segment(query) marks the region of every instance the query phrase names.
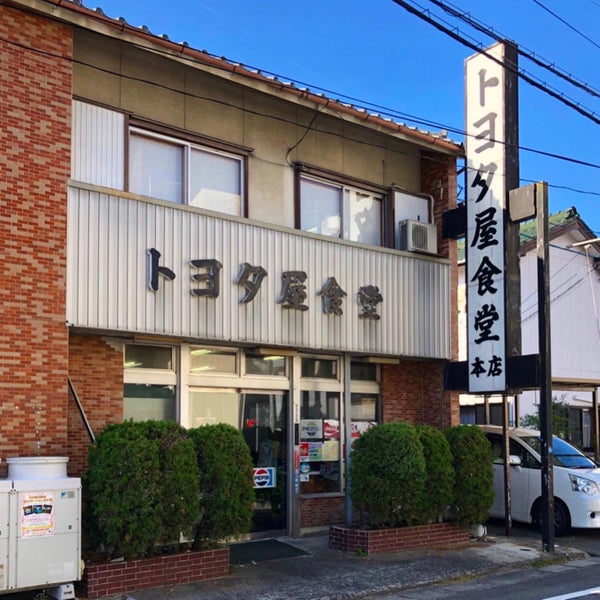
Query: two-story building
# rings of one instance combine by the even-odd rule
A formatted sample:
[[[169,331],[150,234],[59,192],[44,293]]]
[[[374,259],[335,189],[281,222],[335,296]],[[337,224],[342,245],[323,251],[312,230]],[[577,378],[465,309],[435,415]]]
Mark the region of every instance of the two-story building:
[[[441,214],[456,205],[456,162],[463,148],[443,135],[416,129],[264,74],[72,2],[63,0],[4,0],[0,2],[0,242],[3,280],[0,294],[0,456],[68,455],[70,475],[83,474],[88,445],[106,424],[129,419],[173,419],[187,428],[226,421],[242,430],[257,467],[274,468],[276,487],[260,490],[255,529],[297,532],[344,521],[347,509],[344,474],[352,439],[374,423],[400,420],[446,427],[459,421],[458,396],[443,390],[444,364],[457,358],[456,243],[441,238]]]

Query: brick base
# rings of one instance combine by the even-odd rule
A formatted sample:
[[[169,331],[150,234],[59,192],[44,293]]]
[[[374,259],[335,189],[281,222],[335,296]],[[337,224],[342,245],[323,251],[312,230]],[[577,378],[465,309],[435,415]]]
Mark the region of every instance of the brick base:
[[[335,549],[347,552],[360,552],[368,555],[414,548],[454,545],[468,542],[470,538],[469,532],[450,523],[438,523],[436,524],[390,529],[372,530],[341,526],[330,526],[329,531],[329,547]]]
[[[220,578],[228,575],[230,554],[227,548],[162,556],[136,560],[111,563],[86,565],[82,581],[77,583],[77,593],[85,598],[94,599],[115,594],[133,592],[138,590],[190,583],[197,581]]]

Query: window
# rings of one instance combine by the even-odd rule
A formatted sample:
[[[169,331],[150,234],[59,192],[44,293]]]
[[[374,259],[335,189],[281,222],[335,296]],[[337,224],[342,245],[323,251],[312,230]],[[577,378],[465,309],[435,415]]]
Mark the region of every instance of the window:
[[[125,354],[124,365],[125,369],[148,369],[169,370],[173,370],[173,350],[169,347],[161,347],[146,345],[127,345],[125,348]]]
[[[376,364],[359,362],[351,362],[351,380],[356,381],[367,381],[378,382],[378,365]]]
[[[188,142],[132,128],[130,132],[129,149],[129,191],[159,199],[208,209],[237,216],[243,216],[243,158],[229,153],[213,150]]]
[[[305,231],[372,245],[382,245],[383,240],[382,217],[384,195],[348,186],[326,181],[300,174],[300,186],[299,211],[300,219],[299,228]]]
[[[278,376],[285,377],[286,373],[286,357],[275,355],[260,355],[247,353],[245,356],[245,370],[247,375],[255,375]]]
[[[338,378],[338,362],[336,359],[314,358],[302,358],[301,376],[304,378],[313,378],[336,379]]]
[[[175,392],[175,387],[167,385],[139,384],[124,384],[124,397],[123,420],[132,419],[135,421],[156,420],[165,421],[175,421],[177,417],[176,411]]]
[[[340,443],[342,432],[340,417],[340,394],[336,392],[318,391],[302,391],[300,433],[300,494],[329,493],[339,492],[341,488],[341,447]]]
[[[235,374],[237,371],[237,351],[228,351],[218,350],[200,347],[192,347],[190,351],[190,373],[226,373]]]
[[[137,344],[127,344],[123,352],[124,368],[123,420],[132,419],[136,421],[151,420],[166,420],[175,421],[178,417],[176,378],[175,357],[174,347]]]

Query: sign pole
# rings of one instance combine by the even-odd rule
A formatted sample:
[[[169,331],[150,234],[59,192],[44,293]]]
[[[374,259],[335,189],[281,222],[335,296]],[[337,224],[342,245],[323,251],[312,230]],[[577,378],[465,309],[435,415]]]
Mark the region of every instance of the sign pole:
[[[536,183],[537,225],[537,252],[538,324],[540,363],[540,403],[539,410],[540,420],[542,505],[541,511],[542,544],[544,552],[554,552],[554,501],[553,486],[552,409],[551,386],[552,382],[551,369],[550,303],[549,280],[548,197],[547,182]]]

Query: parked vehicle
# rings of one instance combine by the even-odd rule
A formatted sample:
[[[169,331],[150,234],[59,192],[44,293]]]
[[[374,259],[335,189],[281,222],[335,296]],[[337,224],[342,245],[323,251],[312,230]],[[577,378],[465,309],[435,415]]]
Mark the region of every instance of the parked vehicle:
[[[570,527],[581,528],[600,528],[600,470],[594,461],[570,444],[554,435],[552,446],[553,454],[554,530],[555,536],[562,536]],[[540,432],[532,430],[515,428],[509,430],[509,468],[512,520],[539,524],[541,519],[541,451]],[[495,499],[490,512],[491,517],[505,518],[504,497],[504,464],[502,434],[502,427],[486,425],[481,426],[491,443],[494,456],[494,481]]]

